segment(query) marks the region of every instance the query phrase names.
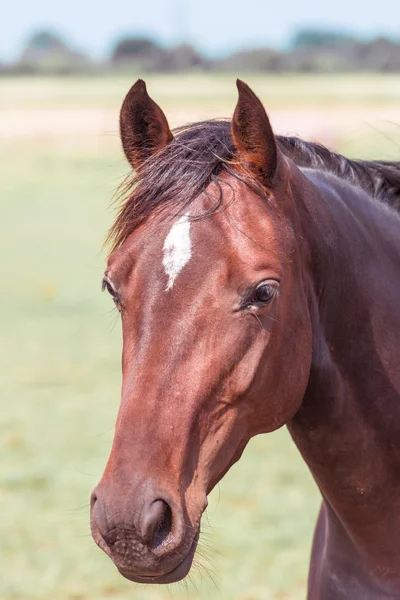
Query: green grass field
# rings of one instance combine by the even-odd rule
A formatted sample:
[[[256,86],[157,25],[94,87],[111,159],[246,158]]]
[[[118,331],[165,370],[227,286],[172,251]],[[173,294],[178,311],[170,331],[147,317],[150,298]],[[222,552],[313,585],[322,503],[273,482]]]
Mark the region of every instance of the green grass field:
[[[139,587],[122,579],[106,556],[94,545],[89,534],[88,498],[102,472],[110,447],[119,399],[120,375],[120,328],[108,297],[99,291],[105,255],[101,245],[113,215],[107,206],[116,187],[127,171],[116,136],[117,112],[122,99],[134,78],[129,78],[79,79],[6,79],[0,80],[1,198],[0,245],[2,294],[0,299],[2,388],[0,419],[1,452],[0,489],[0,599],[92,599],[157,600],[166,599],[275,600],[304,598],[312,533],[319,502],[317,489],[285,430],[254,439],[239,462],[213,492],[204,526],[201,555],[188,583],[169,587]],[[399,159],[400,85],[399,77],[256,77],[247,78],[270,108],[279,130],[295,131],[332,143],[350,154]],[[149,81],[149,90],[162,105],[175,126],[190,119],[231,115],[236,95],[233,78],[225,76],[153,77]]]

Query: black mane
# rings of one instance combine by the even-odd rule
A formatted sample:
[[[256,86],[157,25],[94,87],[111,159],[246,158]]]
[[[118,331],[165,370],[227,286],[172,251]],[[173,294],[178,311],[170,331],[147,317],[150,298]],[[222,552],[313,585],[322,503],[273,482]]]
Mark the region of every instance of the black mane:
[[[189,204],[213,181],[218,182],[220,173],[227,172],[241,178],[233,168],[235,161],[235,149],[230,131],[231,124],[229,120],[212,120],[191,124],[175,130],[174,140],[161,151],[147,160],[134,178],[129,178],[122,187],[122,201],[118,216],[109,233],[109,238],[114,249],[120,246],[139,224],[156,208],[173,204],[182,209]],[[330,172],[365,190],[368,194],[400,211],[400,162],[352,160],[331,151],[319,144],[305,141],[295,137],[277,136],[279,146],[283,153],[300,167],[306,167]],[[251,187],[260,193],[255,181],[249,179],[242,179]],[[218,208],[219,202],[213,209]]]
[[[373,197],[386,204],[400,211],[400,161],[376,161],[349,159],[340,154],[332,152],[322,145],[292,137],[277,136],[280,147],[284,154],[299,166],[327,171],[361,188]]]

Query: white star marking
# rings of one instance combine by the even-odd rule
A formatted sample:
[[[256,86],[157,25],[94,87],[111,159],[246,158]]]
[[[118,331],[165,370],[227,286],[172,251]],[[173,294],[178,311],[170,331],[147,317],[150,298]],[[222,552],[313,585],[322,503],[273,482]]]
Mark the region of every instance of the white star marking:
[[[163,264],[165,271],[168,276],[168,283],[165,291],[169,291],[173,286],[176,278],[181,271],[191,258],[190,222],[187,215],[184,215],[175,222],[168,234],[165,240],[163,248]]]

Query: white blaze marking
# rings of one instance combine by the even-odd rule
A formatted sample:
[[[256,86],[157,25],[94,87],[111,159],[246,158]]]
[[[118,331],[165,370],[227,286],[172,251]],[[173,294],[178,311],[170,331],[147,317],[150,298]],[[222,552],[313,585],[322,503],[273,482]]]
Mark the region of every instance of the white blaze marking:
[[[165,271],[169,278],[166,291],[171,289],[177,276],[190,259],[191,257],[190,222],[186,214],[177,220],[172,227],[165,240],[163,248],[163,264]]]

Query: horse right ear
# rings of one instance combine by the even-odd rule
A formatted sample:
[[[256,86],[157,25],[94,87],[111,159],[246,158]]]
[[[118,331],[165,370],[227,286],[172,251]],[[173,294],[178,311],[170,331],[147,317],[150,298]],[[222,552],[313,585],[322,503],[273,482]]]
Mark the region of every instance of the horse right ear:
[[[238,79],[237,86],[239,95],[232,121],[232,136],[240,160],[250,172],[262,179],[264,183],[271,183],[278,165],[278,151],[275,137],[266,112],[260,100],[246,83]]]
[[[148,95],[145,82],[139,79],[132,87],[125,98],[120,111],[120,135],[122,144],[126,157],[134,169],[139,169],[145,160],[168,144],[173,138],[166,118],[162,110]]]

